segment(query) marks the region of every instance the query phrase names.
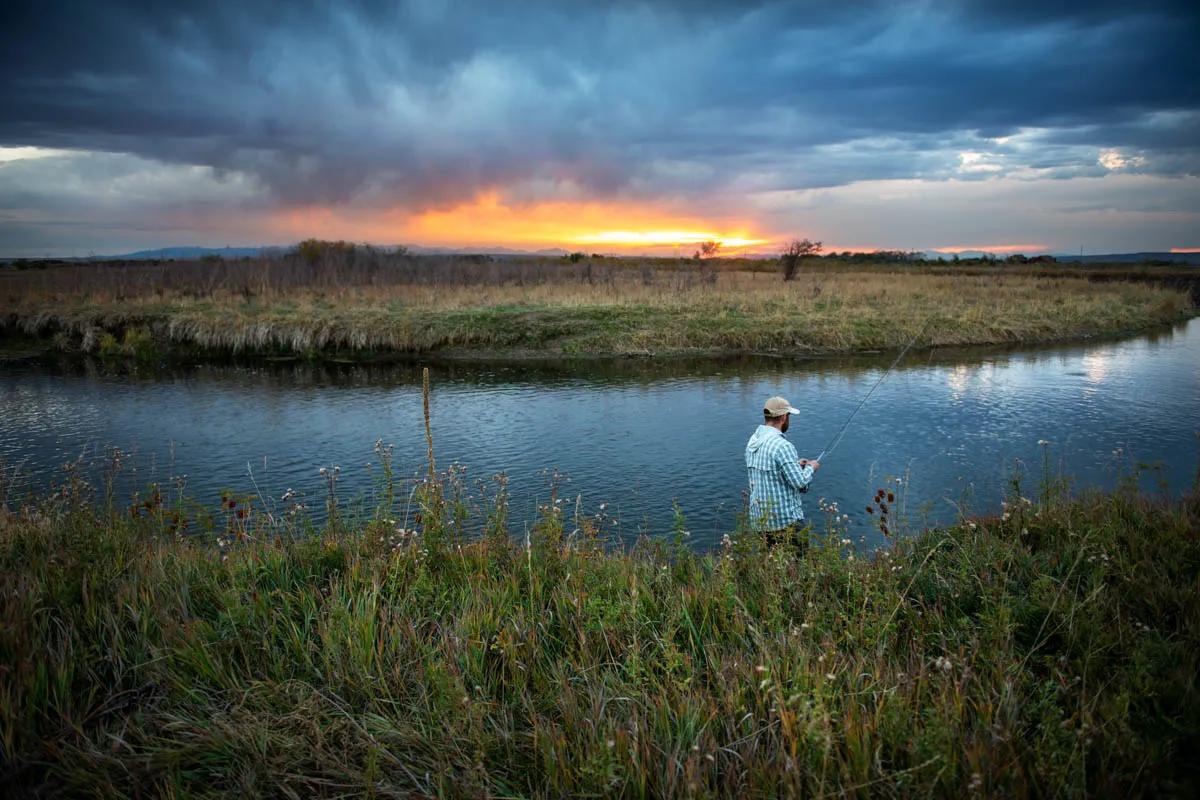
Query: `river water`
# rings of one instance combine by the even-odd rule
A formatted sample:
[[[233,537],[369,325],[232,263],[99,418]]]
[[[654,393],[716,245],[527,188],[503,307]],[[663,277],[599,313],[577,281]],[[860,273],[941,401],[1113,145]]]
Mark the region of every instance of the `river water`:
[[[763,399],[780,393],[803,411],[788,434],[803,456],[816,456],[895,356],[884,355],[813,359],[755,357],[666,361],[638,359],[544,363],[431,363],[433,436],[438,467],[462,464],[471,495],[500,471],[508,475],[515,532],[550,495],[551,471],[560,473],[558,493],[574,513],[603,514],[609,531],[623,538],[670,533],[676,501],[695,545],[708,548],[731,529],[744,500],[743,446],[760,419]],[[953,519],[961,512],[996,512],[1015,468],[1034,492],[1047,458],[1055,472],[1071,476],[1073,487],[1108,486],[1140,465],[1145,486],[1177,493],[1193,483],[1200,449],[1200,330],[1199,318],[1170,329],[1125,340],[1002,351],[969,350],[911,353],[877,390],[818,473],[805,504],[810,517],[821,517],[817,501],[837,502],[854,535],[877,542],[876,518],[864,508],[882,485],[901,493],[909,528]],[[61,479],[61,464],[80,457],[98,482],[107,446],[126,453],[116,482],[121,498],[152,481],[168,486],[183,481],[188,495],[216,507],[222,489],[256,493],[274,506],[288,488],[300,493],[319,518],[326,489],[318,468],[339,466],[338,498],[373,503],[380,473],[372,447],[378,438],[393,445],[397,474],[410,478],[425,469],[425,446],[420,366],[200,365],[167,369],[113,369],[94,362],[0,364],[0,457],[10,475],[8,496]]]

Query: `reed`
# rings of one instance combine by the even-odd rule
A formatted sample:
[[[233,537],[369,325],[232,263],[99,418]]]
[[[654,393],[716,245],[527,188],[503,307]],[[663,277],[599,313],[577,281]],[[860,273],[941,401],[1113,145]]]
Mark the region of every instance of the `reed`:
[[[1047,481],[1036,500],[1015,481],[1003,514],[900,538],[886,552],[853,552],[836,508],[827,506],[809,551],[769,550],[739,529],[715,552],[695,553],[664,538],[623,550],[604,547],[594,523],[552,498],[531,521],[527,543],[507,538],[502,481],[494,511],[456,523],[451,477],[441,472],[414,528],[389,506],[367,519],[299,537],[255,514],[204,521],[159,494],[132,510],[100,506],[77,476],[50,494],[4,505],[0,521],[0,779],[12,794],[216,794],[430,796],[753,796],[863,794],[894,796],[1193,795],[1200,782],[1200,494],[1173,500],[1144,496],[1131,479],[1112,493],[1067,497],[1060,482]]]
[[[376,357],[391,354],[476,351],[554,355],[675,354],[744,351],[818,353],[897,348],[921,333],[917,347],[1023,343],[1127,332],[1180,320],[1194,313],[1187,291],[1140,283],[1092,282],[1081,278],[869,272],[811,272],[786,283],[769,274],[727,270],[704,282],[685,271],[638,272],[627,268],[614,271],[606,281],[431,285],[421,283],[303,287],[259,296],[216,289],[202,296],[159,291],[122,295],[102,291],[10,293],[0,304],[0,331],[52,341],[60,348],[115,356],[151,357],[176,350],[259,355]]]

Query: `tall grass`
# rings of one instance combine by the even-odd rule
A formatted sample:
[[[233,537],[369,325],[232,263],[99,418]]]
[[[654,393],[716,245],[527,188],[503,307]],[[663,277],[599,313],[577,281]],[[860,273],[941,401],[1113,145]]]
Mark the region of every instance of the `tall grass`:
[[[413,492],[420,517],[405,521],[389,501],[370,519],[297,536],[249,523],[230,506],[212,534],[180,531],[186,507],[153,495],[135,510],[99,506],[76,478],[51,495],[6,505],[0,515],[0,780],[15,793],[497,796],[1062,795],[1192,795],[1200,782],[1200,494],[1169,500],[1140,495],[1130,482],[1111,494],[1069,498],[1051,481],[1036,500],[1015,484],[1004,513],[903,539],[887,552],[853,553],[832,509],[808,551],[764,550],[754,536],[737,530],[717,552],[694,553],[677,540],[645,541],[625,551],[604,548],[594,525],[553,496],[529,524],[527,541],[510,540],[502,483],[492,512],[466,520],[444,475],[433,474]]]
[[[546,354],[651,354],[725,351],[826,352],[894,348],[921,334],[918,346],[1031,342],[1128,331],[1182,319],[1193,312],[1187,291],[1133,283],[1094,283],[1076,278],[825,272],[804,274],[787,283],[761,273],[722,271],[701,282],[692,272],[615,270],[602,282],[554,280],[435,285],[418,282],[372,285],[303,286],[256,295],[218,289],[202,294],[151,291],[126,295],[99,288],[83,292],[21,292],[0,303],[0,330],[53,339],[59,347],[111,355],[151,354],[179,348],[266,355],[351,355],[476,350],[528,351]]]

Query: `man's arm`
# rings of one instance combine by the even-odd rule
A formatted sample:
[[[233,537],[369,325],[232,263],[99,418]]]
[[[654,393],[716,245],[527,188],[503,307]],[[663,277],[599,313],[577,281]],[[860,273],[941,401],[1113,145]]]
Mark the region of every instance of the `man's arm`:
[[[815,470],[813,466],[809,465],[801,466],[795,447],[788,442],[788,446],[779,449],[779,465],[788,484],[799,491],[803,491],[811,481]]]

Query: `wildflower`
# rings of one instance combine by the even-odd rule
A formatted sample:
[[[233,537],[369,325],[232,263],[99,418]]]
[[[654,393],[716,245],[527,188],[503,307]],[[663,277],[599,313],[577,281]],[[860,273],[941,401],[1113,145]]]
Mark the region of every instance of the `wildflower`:
[[[952,669],[953,665],[949,658],[940,656],[934,661],[934,666],[944,671],[949,671]]]
[[[1039,439],[1037,443],[1040,446],[1046,446],[1051,443],[1047,440],[1041,439]]]
[[[887,494],[887,501],[892,504],[895,500],[895,496],[893,492],[889,491]]]
[[[866,508],[866,512],[869,514],[874,514],[874,510],[873,506],[869,505],[868,505],[864,508]]]

